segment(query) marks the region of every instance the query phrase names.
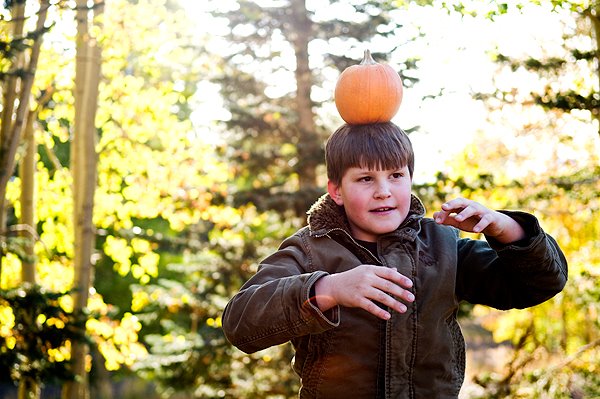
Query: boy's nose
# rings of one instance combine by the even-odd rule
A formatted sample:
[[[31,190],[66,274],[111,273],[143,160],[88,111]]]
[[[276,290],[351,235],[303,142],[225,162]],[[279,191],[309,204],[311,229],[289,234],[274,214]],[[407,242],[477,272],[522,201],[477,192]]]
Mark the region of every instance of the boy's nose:
[[[374,197],[378,199],[387,198],[391,196],[391,193],[387,184],[383,183],[384,184],[379,184],[374,194]]]

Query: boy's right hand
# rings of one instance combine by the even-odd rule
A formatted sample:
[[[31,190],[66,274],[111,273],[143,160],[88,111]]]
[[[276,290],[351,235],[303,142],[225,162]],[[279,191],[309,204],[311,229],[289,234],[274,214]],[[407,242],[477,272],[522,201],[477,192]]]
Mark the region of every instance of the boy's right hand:
[[[390,319],[391,314],[377,305],[375,301],[401,313],[406,312],[407,308],[399,299],[409,303],[414,301],[414,296],[408,289],[413,286],[412,281],[394,269],[382,266],[370,265],[361,265],[341,273],[331,274],[320,278],[315,284],[315,290],[317,305],[321,311],[325,311],[337,305],[348,307],[357,307],[362,308],[380,318],[386,320]]]

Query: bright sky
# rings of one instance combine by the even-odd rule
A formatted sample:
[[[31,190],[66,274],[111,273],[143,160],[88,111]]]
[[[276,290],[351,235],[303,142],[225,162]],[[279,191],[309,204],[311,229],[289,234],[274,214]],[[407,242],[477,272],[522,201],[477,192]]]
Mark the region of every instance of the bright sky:
[[[417,73],[421,80],[419,85],[404,92],[403,104],[393,122],[404,128],[420,125],[420,131],[411,135],[416,154],[416,181],[431,180],[435,172],[442,170],[444,161],[461,151],[475,136],[484,134],[505,137],[514,126],[497,124],[491,125],[484,105],[472,99],[471,92],[491,91],[495,85],[520,86],[533,90],[543,86],[545,82],[525,74],[517,75],[511,74],[509,79],[492,81],[497,65],[492,62],[487,52],[497,47],[502,53],[515,56],[524,55],[540,56],[543,51],[551,53],[562,48],[565,27],[561,22],[560,16],[540,6],[535,7],[529,15],[497,18],[496,23],[468,17],[462,19],[434,9],[414,6],[407,11],[398,11],[396,16],[408,31],[418,25],[426,35],[425,40],[403,46],[401,50],[407,57],[422,56]],[[208,49],[216,51],[223,46],[219,34],[223,28],[207,14],[210,10],[209,5],[195,0],[186,0],[191,12],[196,15],[197,25],[202,32],[213,32],[213,40]],[[196,115],[199,119],[206,116],[226,118],[227,112],[212,94],[200,100]],[[332,95],[337,76],[331,76],[331,81],[320,90],[315,91],[313,95],[329,100],[325,107],[326,112],[336,113]],[[275,77],[273,86],[268,95],[276,96],[289,90],[285,83],[288,79]],[[584,115],[584,125],[570,127],[576,131],[596,129]],[[311,51],[327,51],[329,43],[312,42]],[[362,59],[363,48],[355,48],[347,53],[352,56],[356,55],[357,63]],[[368,46],[373,52],[384,46],[382,42],[376,38]],[[546,168],[546,163],[532,157],[531,168]],[[436,93],[443,88],[443,95],[435,99],[421,100],[424,95]],[[218,93],[218,87],[205,82],[202,91]],[[225,0],[218,5],[224,8],[235,8],[235,0]],[[544,151],[543,143],[531,143],[541,155]],[[339,17],[345,11],[339,7],[331,10]],[[403,60],[391,59],[392,67]],[[311,7],[316,1],[307,0],[307,6]],[[203,125],[207,122],[196,119],[197,124]],[[316,69],[320,65],[310,65]]]

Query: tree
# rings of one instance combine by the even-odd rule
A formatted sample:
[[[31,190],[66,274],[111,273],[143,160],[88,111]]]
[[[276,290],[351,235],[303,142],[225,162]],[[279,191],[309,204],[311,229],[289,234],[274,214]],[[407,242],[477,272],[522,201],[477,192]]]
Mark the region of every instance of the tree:
[[[83,24],[90,14],[87,1],[76,9],[58,6],[52,16],[61,24],[52,44],[41,49],[40,57],[45,60],[31,91],[39,101],[35,111],[37,169],[35,180],[37,224],[32,228],[39,238],[35,247],[37,279],[40,285],[60,297],[58,307],[70,316],[58,330],[85,331],[90,350],[70,353],[70,349],[78,346],[77,336],[62,335],[69,339],[55,342],[59,347],[44,346],[48,351],[37,351],[45,364],[66,363],[70,360],[79,360],[79,376],[86,378],[84,361],[100,352],[102,359],[93,362],[92,376],[129,367],[148,352],[140,341],[142,324],[131,311],[131,295],[122,295],[115,287],[123,281],[145,285],[157,277],[163,264],[159,259],[180,256],[174,252],[195,247],[216,219],[223,218],[221,207],[210,205],[212,197],[223,196],[226,166],[215,160],[213,148],[200,141],[189,120],[194,84],[192,77],[202,75],[205,61],[190,36],[178,33],[185,16],[182,11],[171,14],[163,1],[110,1],[103,16],[102,29],[98,29],[98,21],[90,22],[89,37],[109,49],[102,61],[102,80],[80,84],[82,68],[75,67],[76,42],[69,35],[69,27],[75,28],[75,15],[79,10]],[[1,300],[0,357],[3,365],[10,364],[21,324],[16,325],[21,309]],[[21,187],[25,186],[25,173],[11,174],[4,197],[18,219],[24,217],[26,196],[20,197]],[[26,256],[8,253],[1,286],[18,289],[21,284],[21,267]],[[39,314],[26,332],[44,332],[51,318]],[[94,84],[98,84],[98,105],[94,104]],[[150,322],[143,327],[151,331],[161,328]],[[59,384],[69,379],[69,375],[57,374]],[[97,161],[97,188],[92,166]],[[79,139],[96,135],[99,142]],[[83,289],[70,291],[81,280]],[[14,373],[1,373],[6,379],[18,375]],[[91,62],[85,69],[99,67],[98,63]],[[73,265],[85,266],[75,274]],[[73,385],[70,393],[83,392]],[[44,378],[38,383],[58,383]],[[97,270],[89,270],[93,259]],[[57,334],[57,328],[50,328],[52,334]]]
[[[8,68],[2,75],[6,81],[3,87],[3,100],[2,121],[0,129],[0,277],[2,273],[2,263],[6,246],[6,238],[8,234],[6,195],[8,182],[14,171],[17,149],[20,143],[22,132],[26,122],[30,105],[30,97],[38,62],[43,35],[46,31],[45,25],[48,8],[51,6],[49,1],[41,0],[35,29],[24,36],[25,8],[25,1],[8,2],[9,8],[13,14],[13,26],[12,39],[4,46],[7,59],[15,59],[14,64],[4,65]],[[29,49],[27,60],[24,53],[25,49]]]
[[[291,211],[301,217],[318,196],[323,193],[323,183],[317,179],[322,175],[322,144],[327,135],[342,119],[333,117],[323,109],[324,102],[330,101],[333,91],[331,78],[350,65],[359,63],[365,46],[370,46],[376,60],[383,62],[398,48],[394,41],[389,41],[377,52],[377,39],[394,37],[399,42],[413,40],[402,36],[401,26],[391,15],[396,6],[394,2],[369,1],[365,2],[327,2],[309,10],[304,0],[296,0],[262,6],[256,2],[241,0],[234,11],[214,13],[228,20],[229,32],[226,36],[229,51],[224,54],[223,74],[215,79],[220,85],[225,104],[232,116],[226,123],[228,132],[223,149],[229,159],[234,162],[237,181],[236,205],[252,202],[260,209],[274,209],[281,213]],[[406,84],[412,84],[407,71],[414,66],[414,60],[404,59],[400,71]],[[344,10],[344,18],[335,12],[336,7]]]
[[[18,229],[24,232],[22,277],[24,281],[35,284],[32,241],[35,237],[33,226],[33,170],[35,147],[33,128],[35,112],[30,112],[30,97],[37,66],[43,35],[46,30],[45,25],[47,12],[50,5],[50,1],[40,1],[35,30],[28,32],[25,36],[25,1],[21,2],[7,2],[11,15],[13,26],[11,38],[3,47],[5,56],[14,62],[3,66],[8,68],[2,73],[3,81],[3,106],[0,129],[0,282],[2,274],[2,262],[6,252],[9,232],[6,196],[8,182],[15,168],[17,149],[21,143],[22,134],[25,129],[24,142],[26,148],[22,171],[27,178],[22,190],[23,211],[23,220]],[[19,397],[39,397],[39,382],[33,372],[33,375],[24,375],[20,382]]]
[[[459,188],[462,195],[482,199],[500,208],[517,208],[529,210],[539,216],[543,227],[557,238],[569,261],[569,283],[563,293],[547,303],[528,310],[499,313],[477,308],[475,312],[498,341],[511,341],[515,350],[503,372],[497,375],[482,373],[476,381],[486,389],[485,397],[515,396],[525,388],[540,398],[552,391],[552,397],[597,396],[600,391],[598,379],[592,375],[600,355],[598,331],[597,304],[600,293],[596,286],[600,253],[597,241],[600,217],[600,205],[597,194],[600,189],[600,139],[598,135],[598,103],[600,74],[598,70],[598,6],[595,2],[561,1],[546,3],[524,1],[510,4],[490,4],[483,16],[494,20],[495,24],[508,24],[508,18],[522,17],[525,21],[533,14],[553,18],[555,30],[534,33],[545,39],[529,51],[518,51],[513,43],[500,44],[489,52],[499,65],[488,92],[474,93],[475,98],[485,101],[489,110],[489,123],[479,136],[452,165],[452,174],[440,175],[439,185],[449,191]],[[468,17],[475,15],[467,2],[455,2],[455,8]],[[500,133],[493,135],[483,133],[494,130]]]
[[[96,3],[90,8],[87,0],[78,0],[76,4],[77,34],[76,49],[77,55],[74,92],[75,96],[75,118],[73,138],[71,142],[71,170],[73,178],[73,190],[74,264],[75,270],[73,287],[76,287],[74,313],[82,317],[88,309],[89,291],[92,283],[93,252],[95,245],[95,237],[93,221],[94,197],[97,182],[96,119],[101,63],[101,51],[96,39],[91,33],[91,25],[98,20],[98,15],[102,13],[103,2]],[[87,345],[82,341],[73,341],[72,346],[73,371],[77,377],[74,381],[66,386],[66,397],[73,399],[89,397],[86,366],[88,350]],[[93,17],[90,21],[90,13]]]

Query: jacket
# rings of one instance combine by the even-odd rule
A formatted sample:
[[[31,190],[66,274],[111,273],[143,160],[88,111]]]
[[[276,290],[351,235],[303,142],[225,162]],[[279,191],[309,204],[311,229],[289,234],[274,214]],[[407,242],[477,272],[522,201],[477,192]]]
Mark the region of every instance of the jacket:
[[[499,309],[524,308],[544,302],[562,290],[567,280],[567,262],[554,239],[543,232],[534,216],[521,212],[504,212],[520,223],[529,237],[517,243],[502,245],[490,238],[483,240],[460,238],[458,229],[437,224],[424,216],[425,210],[420,200],[412,195],[410,213],[398,229],[377,238],[378,257],[353,239],[343,210],[326,193],[308,211],[308,225],[283,241],[279,249],[261,262],[256,273],[227,304],[223,314],[223,327],[227,340],[247,354],[290,341],[296,350],[292,366],[301,379],[300,398],[412,398],[457,398],[464,379],[465,365],[465,342],[456,318],[460,301],[486,305]],[[416,298],[404,314],[393,312],[390,320],[384,321],[361,309],[337,307],[322,313],[311,300],[311,290],[317,280],[327,274],[343,272],[362,264],[375,264],[395,268],[414,282],[412,290]]]

